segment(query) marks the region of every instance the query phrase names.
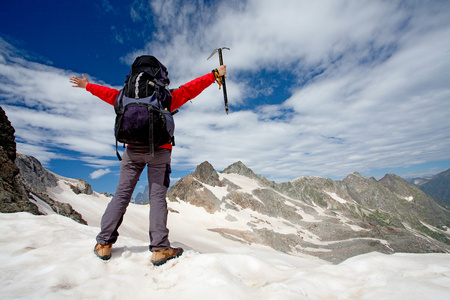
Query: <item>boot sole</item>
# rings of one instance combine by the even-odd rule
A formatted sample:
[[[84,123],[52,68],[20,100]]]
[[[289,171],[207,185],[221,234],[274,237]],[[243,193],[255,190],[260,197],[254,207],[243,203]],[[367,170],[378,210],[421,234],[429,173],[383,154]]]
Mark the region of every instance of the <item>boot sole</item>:
[[[151,261],[154,266],[160,266],[164,264],[168,261],[172,259],[173,259],[177,258],[181,256],[183,252],[183,251],[182,247],[181,249],[177,254],[177,255],[164,259],[163,259],[156,261],[151,260],[153,261]]]

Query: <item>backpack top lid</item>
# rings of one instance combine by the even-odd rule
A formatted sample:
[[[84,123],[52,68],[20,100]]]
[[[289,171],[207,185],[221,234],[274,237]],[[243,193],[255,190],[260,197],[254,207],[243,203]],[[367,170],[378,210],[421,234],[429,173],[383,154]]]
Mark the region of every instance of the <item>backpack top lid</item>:
[[[130,71],[130,75],[139,73],[144,72],[155,78],[157,81],[165,86],[169,86],[170,82],[167,69],[160,61],[153,56],[148,55],[144,55],[136,58],[131,67]]]

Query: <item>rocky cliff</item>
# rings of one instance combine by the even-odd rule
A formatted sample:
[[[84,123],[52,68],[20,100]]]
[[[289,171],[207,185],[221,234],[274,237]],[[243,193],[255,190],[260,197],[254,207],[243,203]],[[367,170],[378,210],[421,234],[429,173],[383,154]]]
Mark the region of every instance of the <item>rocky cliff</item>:
[[[8,119],[3,109],[0,106],[0,212],[6,213],[23,212],[29,212],[33,214],[43,214],[39,210],[39,202],[44,202],[56,213],[66,216],[82,224],[87,224],[80,214],[74,210],[70,204],[56,201],[50,198],[46,192],[46,188],[56,186],[57,182],[57,176],[43,168],[40,162],[35,158],[24,154],[16,153],[16,146],[14,134],[15,131]],[[74,183],[73,190],[79,192],[92,193],[90,186],[81,183],[78,185]]]
[[[255,243],[265,245],[289,254],[302,253],[310,254],[334,262],[338,262],[355,255],[373,251],[386,253],[401,252],[421,253],[426,252],[450,252],[450,235],[448,229],[450,218],[450,212],[437,204],[419,189],[396,175],[390,174],[378,181],[373,178],[367,178],[356,172],[349,175],[341,181],[315,177],[301,177],[291,181],[278,184],[256,174],[241,162],[237,162],[219,173],[207,161],[198,166],[195,172],[178,181],[168,192],[168,200],[175,202],[181,201],[203,208],[209,213],[223,219],[217,227],[209,229],[228,238],[246,243]]]
[[[24,187],[18,176],[19,172],[19,168],[15,166],[14,162],[16,158],[16,146],[14,134],[15,131],[7,117],[5,112],[0,106],[0,211],[3,212],[10,213],[24,211],[34,214],[39,214],[38,207],[29,201],[29,194]]]

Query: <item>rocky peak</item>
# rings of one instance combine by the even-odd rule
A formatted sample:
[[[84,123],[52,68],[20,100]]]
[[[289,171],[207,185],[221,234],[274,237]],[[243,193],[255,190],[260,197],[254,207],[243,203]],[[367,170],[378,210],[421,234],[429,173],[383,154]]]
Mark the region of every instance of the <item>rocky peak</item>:
[[[221,173],[228,174],[236,174],[252,179],[256,180],[257,181],[259,185],[267,187],[274,188],[276,187],[276,183],[272,181],[268,180],[268,179],[261,175],[255,174],[252,169],[248,168],[245,164],[240,161],[239,161],[235,163],[234,163],[221,172]]]
[[[386,174],[383,178],[378,181],[381,185],[392,191],[394,191],[398,194],[402,195],[403,196],[408,196],[412,194],[413,193],[417,193],[418,189],[412,185],[402,178],[394,174]]]
[[[226,168],[226,169],[222,171],[222,173],[229,174],[236,174],[244,176],[249,178],[253,178],[257,177],[255,173],[243,163],[241,161],[237,161],[239,162],[234,163]]]
[[[197,166],[197,167],[193,175],[196,178],[200,181],[207,184],[212,186],[221,185],[220,182],[219,176],[218,174],[212,165],[207,161],[206,161]]]
[[[363,175],[362,175],[358,172],[356,172],[356,171],[351,174],[348,175],[344,178],[344,182],[357,182],[366,181],[369,179]]]

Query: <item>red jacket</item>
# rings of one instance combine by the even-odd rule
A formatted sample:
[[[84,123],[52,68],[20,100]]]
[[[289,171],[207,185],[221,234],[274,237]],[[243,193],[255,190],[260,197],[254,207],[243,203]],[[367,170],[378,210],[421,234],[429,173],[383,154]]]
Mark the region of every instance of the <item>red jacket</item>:
[[[215,77],[213,73],[208,73],[189,82],[172,91],[171,93],[172,97],[171,104],[171,112],[172,112],[183,105],[188,101],[194,98],[199,95],[202,91],[211,85],[215,81]],[[113,106],[120,91],[115,89],[95,84],[87,83],[86,90],[98,97]],[[160,148],[172,149],[172,144],[165,144]]]

